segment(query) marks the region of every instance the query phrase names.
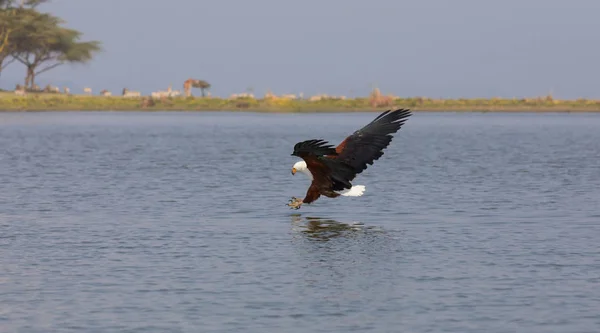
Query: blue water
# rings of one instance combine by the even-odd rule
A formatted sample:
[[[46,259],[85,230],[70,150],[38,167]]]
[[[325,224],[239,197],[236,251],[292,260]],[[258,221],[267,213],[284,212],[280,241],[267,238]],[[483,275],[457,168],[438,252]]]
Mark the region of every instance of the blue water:
[[[302,197],[310,184],[304,175],[291,176],[293,144],[306,139],[321,138],[336,143],[375,117],[374,113],[336,114],[168,113],[0,113],[0,332],[545,332],[599,332],[600,324],[600,114],[542,114],[416,113],[408,120],[382,158],[356,179],[355,184],[367,186],[365,196],[357,198],[323,198],[294,212],[285,206],[290,196]]]

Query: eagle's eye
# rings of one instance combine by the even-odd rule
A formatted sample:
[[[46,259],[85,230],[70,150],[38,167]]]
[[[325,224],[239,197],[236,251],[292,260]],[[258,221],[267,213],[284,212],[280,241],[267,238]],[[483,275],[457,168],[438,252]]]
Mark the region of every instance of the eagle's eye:
[[[297,172],[296,168],[292,168],[291,172],[293,176],[294,174],[295,176],[296,171]]]

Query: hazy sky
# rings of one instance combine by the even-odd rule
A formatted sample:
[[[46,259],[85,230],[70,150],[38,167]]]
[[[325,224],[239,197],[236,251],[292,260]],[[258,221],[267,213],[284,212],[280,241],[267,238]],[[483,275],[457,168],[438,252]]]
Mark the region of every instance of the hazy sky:
[[[515,97],[544,95],[551,92],[558,98],[600,98],[600,0],[368,0],[312,0],[296,1],[274,0],[230,1],[168,0],[54,0],[41,8],[65,19],[68,26],[84,32],[85,39],[102,40],[105,51],[88,65],[66,66],[41,75],[38,79],[40,86],[48,83],[71,86],[73,92],[80,92],[84,86],[92,87],[95,93],[105,88],[119,93],[123,87],[147,93],[165,89],[171,82],[175,89],[181,89],[183,81],[189,77],[209,80],[214,95],[225,96],[252,88],[260,97],[268,88],[277,94],[288,93],[354,95],[366,95],[376,85],[384,92],[404,96],[456,97]],[[14,64],[3,74],[0,83],[4,88],[13,88],[15,83],[23,81],[24,69]]]

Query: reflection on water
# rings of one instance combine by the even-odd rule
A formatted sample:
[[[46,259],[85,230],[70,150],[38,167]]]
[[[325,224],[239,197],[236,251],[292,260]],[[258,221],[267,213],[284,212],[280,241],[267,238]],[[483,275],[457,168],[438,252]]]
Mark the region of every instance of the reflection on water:
[[[309,238],[322,241],[327,241],[333,238],[342,237],[355,237],[360,234],[371,231],[382,232],[384,231],[380,228],[370,226],[366,226],[361,222],[356,221],[348,222],[343,222],[330,218],[325,217],[303,216],[300,214],[291,214],[291,222],[294,229]]]

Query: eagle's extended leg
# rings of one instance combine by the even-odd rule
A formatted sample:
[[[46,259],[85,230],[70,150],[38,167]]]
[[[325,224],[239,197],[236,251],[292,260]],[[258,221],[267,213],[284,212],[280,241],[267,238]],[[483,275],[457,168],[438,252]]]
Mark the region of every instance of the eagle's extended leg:
[[[313,202],[319,198],[321,194],[319,190],[318,186],[315,185],[313,180],[313,184],[310,186],[304,199],[299,199],[295,197],[292,197],[292,198],[287,205],[291,207],[293,209],[298,209],[300,208],[302,204],[309,204]]]
[[[296,210],[300,208],[303,202],[303,200],[301,199],[295,198],[297,197],[292,197],[287,205],[291,207],[291,209],[296,209]]]

